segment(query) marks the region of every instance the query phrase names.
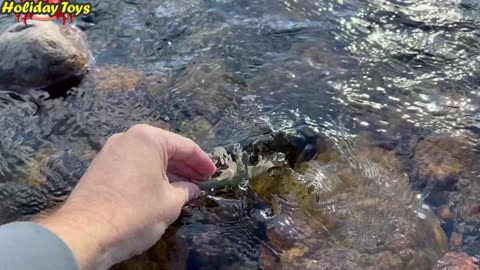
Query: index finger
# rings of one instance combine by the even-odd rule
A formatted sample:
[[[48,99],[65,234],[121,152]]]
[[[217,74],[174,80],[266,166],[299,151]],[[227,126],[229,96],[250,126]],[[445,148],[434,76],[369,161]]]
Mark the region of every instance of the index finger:
[[[205,179],[210,177],[216,172],[216,166],[210,158],[200,147],[200,146],[190,139],[185,137],[168,131],[164,131],[166,137],[167,149],[169,160],[168,168],[178,175],[182,176],[188,179],[197,180]],[[196,175],[199,179],[191,179]]]
[[[135,133],[147,140],[153,141],[159,151],[159,155],[167,155],[163,158],[167,166],[165,167],[172,171],[175,175],[191,180],[201,180],[206,179],[213,175],[216,170],[216,166],[206,153],[200,148],[200,146],[190,139],[175,133],[151,126],[142,124],[132,127],[129,132]]]

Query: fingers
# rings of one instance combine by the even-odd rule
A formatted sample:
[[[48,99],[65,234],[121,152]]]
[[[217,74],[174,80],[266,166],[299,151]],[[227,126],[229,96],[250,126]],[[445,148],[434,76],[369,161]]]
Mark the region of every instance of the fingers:
[[[153,141],[160,151],[167,151],[168,163],[168,170],[178,176],[191,180],[195,180],[199,181],[208,178],[215,173],[216,169],[215,165],[209,157],[196,143],[189,139],[180,135],[161,129],[146,125],[136,125],[127,132],[130,133],[142,140],[146,140]],[[160,148],[167,148],[164,150]]]
[[[167,177],[170,183],[184,181],[188,181],[188,179],[181,177],[173,173],[169,172],[167,172]]]
[[[175,174],[194,180],[201,180],[209,177],[214,174],[216,170],[216,166],[206,153],[193,141],[177,134],[166,131],[164,131],[167,138],[167,142],[169,145],[169,169],[175,170]]]
[[[197,172],[196,168],[191,167],[183,161],[169,160],[168,165],[167,173],[174,174],[181,177],[185,179],[185,181],[191,180],[200,181],[207,180],[208,178]]]
[[[188,182],[174,182],[170,184],[173,188],[173,194],[175,194],[173,197],[175,201],[175,203],[181,206],[185,205],[185,204],[201,195],[201,192],[198,186],[192,183]]]

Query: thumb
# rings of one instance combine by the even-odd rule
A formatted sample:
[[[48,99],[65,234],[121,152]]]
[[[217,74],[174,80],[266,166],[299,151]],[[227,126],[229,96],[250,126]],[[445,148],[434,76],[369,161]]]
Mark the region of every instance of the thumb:
[[[179,201],[177,202],[183,206],[190,201],[200,196],[201,192],[198,186],[190,182],[178,181],[180,182],[175,182],[171,183],[172,188],[173,186],[174,198],[174,199]]]

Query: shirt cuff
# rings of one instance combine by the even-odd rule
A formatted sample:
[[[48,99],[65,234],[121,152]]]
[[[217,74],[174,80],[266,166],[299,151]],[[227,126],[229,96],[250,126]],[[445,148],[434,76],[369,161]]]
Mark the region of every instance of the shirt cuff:
[[[0,226],[0,269],[5,270],[80,270],[73,253],[63,240],[43,226],[30,222],[16,222]]]

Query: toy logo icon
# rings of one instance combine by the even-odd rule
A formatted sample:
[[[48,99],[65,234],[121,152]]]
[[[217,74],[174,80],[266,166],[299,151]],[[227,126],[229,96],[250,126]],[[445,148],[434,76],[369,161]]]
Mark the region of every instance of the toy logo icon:
[[[72,3],[68,0],[21,0],[17,1],[11,0],[4,0],[1,9],[1,13],[8,14],[14,14],[17,22],[21,20],[26,24],[27,20],[50,21],[61,19],[65,25],[69,18],[72,23],[77,15],[87,15],[91,13],[92,6],[88,3]]]

